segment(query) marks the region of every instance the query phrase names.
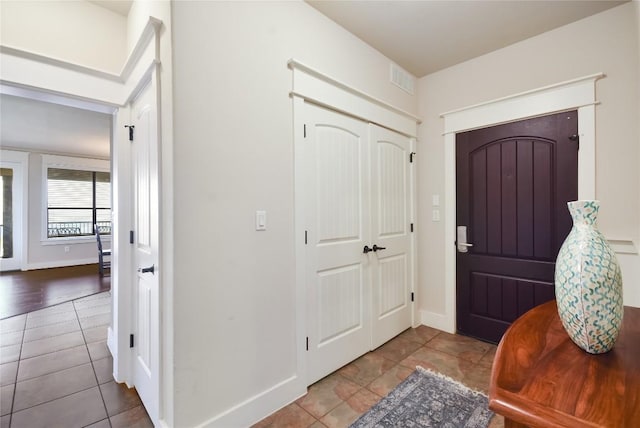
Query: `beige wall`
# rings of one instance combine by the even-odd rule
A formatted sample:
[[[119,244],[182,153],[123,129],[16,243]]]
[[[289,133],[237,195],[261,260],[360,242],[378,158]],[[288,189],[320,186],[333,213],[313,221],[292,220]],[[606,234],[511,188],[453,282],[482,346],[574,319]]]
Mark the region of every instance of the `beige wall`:
[[[296,350],[304,344],[295,342],[295,300],[293,126],[291,91],[293,78],[286,61],[295,58],[411,113],[416,110],[416,100],[388,82],[389,60],[303,2],[177,2],[173,4],[174,81],[174,121],[175,215],[174,228],[175,286],[174,300],[175,354],[175,426],[193,426],[211,419],[296,375]],[[267,210],[267,231],[255,232],[255,210]]]
[[[0,44],[112,73],[119,73],[124,63],[126,56],[125,46],[127,33],[126,18],[108,10],[85,1],[42,1],[4,0],[0,3]]]
[[[431,222],[431,194],[444,195],[443,121],[440,117],[441,113],[552,84],[604,71],[607,77],[597,82],[597,98],[600,102],[596,109],[596,196],[602,204],[599,220],[600,229],[608,239],[634,240],[637,249],[640,242],[640,210],[639,141],[638,116],[639,112],[638,55],[638,3],[629,3],[569,25],[427,76],[419,80],[419,114],[424,120],[419,132],[420,167],[418,171],[419,217],[419,309],[438,314],[444,313],[444,235],[443,222]],[[636,255],[620,255],[625,283],[625,304],[640,305],[640,274],[636,266],[640,265],[640,258]]]

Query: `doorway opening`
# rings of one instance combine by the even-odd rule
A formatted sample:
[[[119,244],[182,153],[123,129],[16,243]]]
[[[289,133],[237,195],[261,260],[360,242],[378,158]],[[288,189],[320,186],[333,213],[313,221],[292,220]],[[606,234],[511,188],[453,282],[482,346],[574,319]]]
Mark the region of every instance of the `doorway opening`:
[[[444,271],[444,305],[443,312],[424,311],[422,319],[424,323],[451,333],[456,332],[456,220],[456,134],[468,131],[575,109],[578,113],[578,135],[580,139],[580,149],[578,153],[578,199],[595,199],[595,107],[597,103],[595,85],[597,80],[604,77],[603,72],[587,76],[533,90],[442,114],[444,121],[444,154],[445,168],[444,229],[443,252],[445,256]]]

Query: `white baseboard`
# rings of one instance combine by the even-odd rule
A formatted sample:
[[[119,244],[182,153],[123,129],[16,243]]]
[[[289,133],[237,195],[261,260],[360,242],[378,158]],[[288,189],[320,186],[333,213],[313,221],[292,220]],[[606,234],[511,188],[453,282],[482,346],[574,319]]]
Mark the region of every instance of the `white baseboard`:
[[[196,428],[207,428],[222,427],[226,428],[237,427],[247,427],[252,425],[291,403],[302,396],[307,392],[306,386],[300,376],[295,375],[287,379],[231,408],[220,414],[197,426]]]
[[[64,267],[92,264],[97,264],[98,262],[97,258],[91,258],[89,259],[67,260],[33,263],[29,263],[25,265],[22,269],[23,271],[41,269]]]
[[[421,323],[424,325],[444,331],[453,334],[455,333],[455,320],[444,314],[442,314],[424,310],[421,310],[420,313]]]
[[[115,344],[114,342],[116,338],[115,337],[112,326],[110,325],[107,330],[107,347],[114,361],[114,364],[117,359],[117,354],[113,351],[116,349]]]

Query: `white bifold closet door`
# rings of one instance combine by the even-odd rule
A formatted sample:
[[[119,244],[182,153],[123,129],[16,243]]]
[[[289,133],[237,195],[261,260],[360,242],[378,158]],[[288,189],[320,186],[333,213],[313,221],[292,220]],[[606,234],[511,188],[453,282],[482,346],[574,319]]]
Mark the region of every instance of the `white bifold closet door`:
[[[305,102],[305,177],[306,271],[308,346],[308,384],[312,383],[387,341],[411,325],[410,284],[410,209],[409,138],[348,116]],[[375,244],[376,251],[364,252],[365,246],[372,250]]]

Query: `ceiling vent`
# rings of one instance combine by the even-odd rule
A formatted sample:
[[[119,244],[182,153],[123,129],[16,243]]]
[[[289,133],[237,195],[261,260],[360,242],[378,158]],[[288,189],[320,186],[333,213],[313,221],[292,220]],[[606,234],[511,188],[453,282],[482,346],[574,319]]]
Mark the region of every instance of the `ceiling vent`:
[[[397,65],[391,62],[390,67],[390,81],[405,91],[414,96],[415,77]]]

